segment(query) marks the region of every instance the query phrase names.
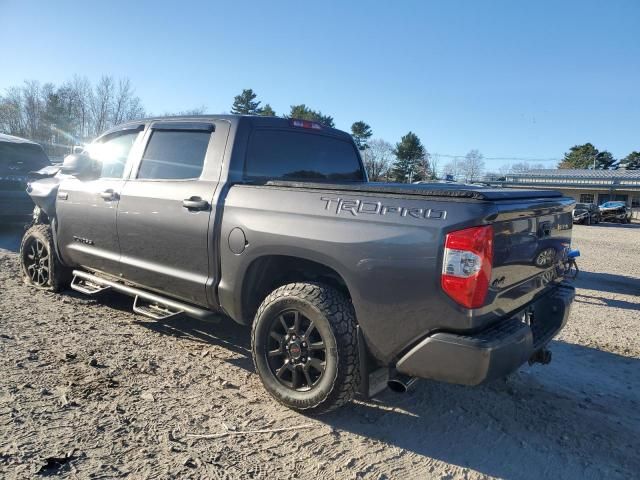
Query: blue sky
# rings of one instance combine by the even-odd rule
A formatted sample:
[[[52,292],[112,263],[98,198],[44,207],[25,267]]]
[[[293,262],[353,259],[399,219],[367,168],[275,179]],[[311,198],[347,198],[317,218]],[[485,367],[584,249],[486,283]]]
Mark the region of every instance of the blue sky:
[[[409,130],[416,132],[430,152],[460,155],[475,147],[489,158],[558,158],[572,145],[589,141],[621,158],[640,146],[640,1],[493,1],[387,2],[214,1],[93,2],[0,0],[0,43],[1,47],[0,92],[27,79],[60,83],[78,73],[96,81],[102,74],[130,77],[147,110],[160,113],[205,105],[210,113],[228,111],[234,96],[244,88],[253,88],[263,102],[269,102],[279,114],[289,110],[290,104],[303,103],[335,117],[337,128],[348,129],[353,121],[364,120],[372,126],[374,135],[394,143]],[[491,159],[486,165],[491,168],[511,161]]]

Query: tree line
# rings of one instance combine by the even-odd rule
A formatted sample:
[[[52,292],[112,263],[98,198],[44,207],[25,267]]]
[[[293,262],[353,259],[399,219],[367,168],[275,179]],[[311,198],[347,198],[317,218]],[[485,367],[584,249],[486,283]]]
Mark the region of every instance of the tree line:
[[[77,76],[57,86],[52,83],[41,84],[36,81],[25,81],[23,85],[8,88],[0,98],[0,132],[33,140],[42,144],[50,155],[63,155],[69,152],[69,147],[84,143],[112,127],[127,121],[142,118],[148,114],[128,78],[115,78],[104,74],[94,85],[85,77]],[[204,108],[197,108],[187,111],[174,113],[166,112],[162,115],[203,113]]]
[[[437,158],[431,156],[420,139],[414,132],[410,131],[394,145],[383,139],[372,139],[373,133],[371,126],[360,119],[351,125],[351,133],[357,146],[361,153],[368,176],[371,181],[411,182],[433,180],[437,178],[438,164]],[[453,179],[471,182],[479,180],[484,169],[483,155],[478,150],[472,150],[464,157],[444,166],[443,171]],[[261,108],[261,101],[257,100],[257,94],[251,89],[245,89],[235,97],[231,109],[232,113],[239,114],[277,116],[276,111],[267,103]],[[305,104],[290,105],[290,110],[282,117],[314,121],[329,127],[336,126],[333,117],[314,110]]]
[[[40,84],[36,81],[25,81],[22,86],[8,88],[5,94],[0,97],[0,131],[43,143],[67,145],[80,143],[99,134],[109,128],[125,121],[142,117],[146,114],[140,98],[136,95],[129,79],[123,78],[117,80],[110,76],[104,76],[94,85],[85,77],[76,76],[58,87],[51,83]]]
[[[581,145],[576,145],[570,148],[570,150],[564,154],[562,161],[558,165],[558,169],[586,169],[609,170],[622,168],[632,170],[640,169],[640,151],[633,151],[623,158],[618,160],[608,151],[605,150],[601,151],[589,142]]]
[[[149,115],[128,78],[119,79],[104,74],[94,85],[85,77],[77,76],[57,86],[52,83],[41,84],[36,81],[25,81],[23,85],[8,88],[0,98],[0,132],[34,140],[45,145],[49,154],[62,155],[68,152],[70,146],[85,143],[112,126]],[[411,130],[394,144],[380,138],[373,138],[373,129],[365,121],[360,120],[351,124],[351,133],[363,159],[370,181],[410,182],[433,180],[439,176],[456,181],[475,182],[483,177],[485,166],[483,155],[477,150],[472,150],[462,157],[456,157],[441,166],[438,154],[430,154],[418,136]],[[634,151],[618,161],[606,150],[600,151],[590,143],[572,146],[556,168],[640,169],[640,151]],[[278,116],[270,104],[263,104],[252,89],[244,89],[233,100],[230,112],[238,114]],[[282,116],[318,122],[329,127],[335,127],[334,117],[304,104],[295,104]],[[499,176],[509,172],[524,172],[544,165],[521,162],[499,168]],[[192,115],[204,113],[204,107],[176,112],[165,112],[161,115]]]

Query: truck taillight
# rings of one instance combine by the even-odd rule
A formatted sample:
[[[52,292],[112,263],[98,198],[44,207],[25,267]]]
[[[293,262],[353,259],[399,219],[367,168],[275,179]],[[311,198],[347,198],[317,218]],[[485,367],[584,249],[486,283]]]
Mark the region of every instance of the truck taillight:
[[[446,235],[444,256],[442,269],[441,284],[444,291],[459,304],[468,308],[477,308],[483,306],[488,289],[491,275],[493,252],[493,230],[491,226],[480,226],[452,232]]]

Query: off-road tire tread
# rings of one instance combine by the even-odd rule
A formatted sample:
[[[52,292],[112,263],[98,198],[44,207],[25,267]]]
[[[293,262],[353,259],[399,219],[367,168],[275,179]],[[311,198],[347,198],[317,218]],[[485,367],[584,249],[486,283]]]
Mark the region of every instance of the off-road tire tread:
[[[355,313],[351,301],[340,291],[321,283],[306,282],[286,284],[276,289],[267,296],[258,309],[255,317],[256,321],[265,309],[276,300],[287,297],[296,297],[310,303],[323,313],[330,324],[337,342],[338,368],[331,389],[327,395],[317,403],[304,407],[291,405],[276,397],[279,402],[290,408],[312,414],[323,414],[331,411],[349,402],[353,399],[360,384],[360,379],[356,322]],[[257,354],[254,350],[257,322],[253,321],[251,339],[254,367],[258,373],[258,367],[255,360]]]
[[[26,283],[36,288],[53,292],[58,292],[62,291],[68,287],[72,278],[72,274],[71,269],[63,265],[57,255],[50,225],[44,224],[36,224],[27,229],[22,238],[20,248],[20,253],[21,269],[25,283]],[[49,285],[43,287],[33,284],[30,279],[22,260],[26,242],[29,236],[40,235],[47,245],[50,257]]]

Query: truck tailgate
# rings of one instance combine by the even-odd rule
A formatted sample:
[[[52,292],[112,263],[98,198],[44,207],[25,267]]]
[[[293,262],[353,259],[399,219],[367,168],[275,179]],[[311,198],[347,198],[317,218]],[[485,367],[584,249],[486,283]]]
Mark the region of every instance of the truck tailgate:
[[[571,242],[573,201],[566,198],[552,200],[522,201],[503,203],[497,202],[498,213],[493,224],[494,235],[493,265],[489,291],[483,311],[492,311],[500,315],[512,312],[533,299],[538,294],[552,288],[562,281],[564,274],[564,265]]]

